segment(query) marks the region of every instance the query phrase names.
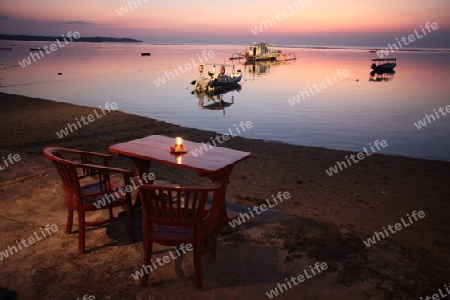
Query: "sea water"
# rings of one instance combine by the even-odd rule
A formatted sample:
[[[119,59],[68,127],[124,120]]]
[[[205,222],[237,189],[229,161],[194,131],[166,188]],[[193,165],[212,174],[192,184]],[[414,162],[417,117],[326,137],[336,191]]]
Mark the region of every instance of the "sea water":
[[[250,121],[253,125],[251,129],[241,133],[243,137],[359,152],[364,146],[377,140],[387,140],[388,146],[379,153],[450,161],[450,116],[438,112],[450,105],[450,86],[448,82],[450,66],[450,53],[443,51],[397,51],[388,56],[398,58],[394,74],[371,76],[371,60],[379,57],[365,49],[337,49],[279,48],[284,52],[294,52],[298,60],[278,63],[263,63],[246,66],[243,61],[231,61],[227,59],[235,52],[244,52],[244,45],[166,45],[101,43],[70,43],[38,58],[30,58],[30,49],[52,44],[47,42],[19,42],[1,41],[0,47],[13,43],[13,51],[0,51],[0,91],[95,107],[113,101],[117,103],[119,110],[184,126],[224,133],[243,121]],[[205,73],[225,63],[227,73],[241,69],[243,76],[240,86],[224,94],[211,97],[193,94],[190,82],[198,77],[197,65],[201,63],[205,64]],[[19,63],[28,58],[31,64],[22,67]],[[141,52],[150,52],[152,56],[141,56]]]

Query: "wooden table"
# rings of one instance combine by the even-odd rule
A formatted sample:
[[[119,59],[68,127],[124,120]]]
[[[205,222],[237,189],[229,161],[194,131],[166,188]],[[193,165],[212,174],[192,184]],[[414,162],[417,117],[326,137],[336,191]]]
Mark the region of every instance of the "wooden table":
[[[207,176],[214,183],[220,183],[222,186],[219,197],[219,228],[221,229],[225,227],[231,219],[227,214],[225,198],[226,196],[226,190],[231,172],[234,166],[242,160],[249,158],[251,153],[220,147],[212,147],[199,143],[184,140],[184,147],[189,152],[179,155],[170,154],[170,147],[175,145],[175,138],[158,135],[152,135],[147,137],[113,145],[109,147],[109,151],[124,156],[130,157],[133,161],[136,167],[139,177],[149,172],[151,161],[155,161],[160,163],[195,171],[201,176]],[[194,149],[203,149],[203,154],[194,155]]]

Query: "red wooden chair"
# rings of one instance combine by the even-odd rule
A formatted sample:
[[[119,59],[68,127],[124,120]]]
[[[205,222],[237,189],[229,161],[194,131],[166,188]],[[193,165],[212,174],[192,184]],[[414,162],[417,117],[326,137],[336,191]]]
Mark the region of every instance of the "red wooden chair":
[[[180,187],[157,185],[142,185],[139,189],[139,193],[142,204],[143,216],[143,239],[144,261],[144,265],[150,265],[153,246],[153,242],[166,246],[177,246],[191,244],[193,247],[194,267],[195,273],[195,287],[200,290],[202,286],[201,263],[201,257],[210,249],[212,258],[216,258],[218,223],[218,198],[220,185],[215,185],[211,187]],[[141,286],[145,287],[148,281],[149,273],[144,271],[144,275],[141,280]],[[211,205],[208,209],[205,204],[209,196],[213,196]]]
[[[135,241],[134,222],[131,197],[130,193],[119,192],[119,188],[123,188],[130,185],[130,177],[135,173],[129,170],[109,167],[108,162],[112,157],[109,155],[72,149],[52,147],[48,147],[44,149],[43,154],[52,161],[62,181],[62,187],[65,192],[65,202],[68,209],[68,215],[66,233],[70,234],[72,230],[74,210],[78,212],[79,252],[81,254],[85,252],[85,232],[87,226],[98,226],[121,219],[127,218],[129,222],[129,229],[131,236],[132,244]],[[109,219],[89,222],[85,221],[85,213],[99,210],[100,209],[109,209]],[[122,174],[124,186],[120,187],[115,184],[111,181],[110,175],[115,173]],[[126,206],[126,215],[113,217],[113,207]],[[101,161],[101,164],[92,164],[97,160]],[[104,205],[97,201],[103,200]],[[97,203],[98,209],[93,203]]]

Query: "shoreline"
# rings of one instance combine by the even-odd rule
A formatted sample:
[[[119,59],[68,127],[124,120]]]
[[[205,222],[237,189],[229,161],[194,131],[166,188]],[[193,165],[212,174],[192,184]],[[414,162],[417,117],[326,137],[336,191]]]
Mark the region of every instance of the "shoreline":
[[[178,137],[201,143],[209,141],[216,133],[176,125],[122,112],[113,111],[62,138],[55,134],[79,117],[91,114],[94,108],[0,92],[0,111],[2,118],[0,129],[0,158],[17,155],[21,158],[0,172],[1,209],[0,216],[0,252],[22,238],[28,237],[39,227],[54,223],[60,230],[52,236],[1,261],[0,287],[18,291],[21,299],[34,298],[76,298],[88,293],[102,299],[138,298],[147,295],[160,299],[170,299],[175,289],[189,299],[204,299],[228,297],[238,294],[249,299],[262,298],[279,282],[304,270],[310,264],[320,260],[328,265],[327,271],[311,280],[311,285],[296,286],[284,295],[296,299],[300,295],[317,299],[327,299],[332,295],[337,299],[380,299],[387,295],[396,299],[416,299],[437,290],[445,284],[450,275],[450,220],[446,214],[450,209],[449,162],[375,154],[329,177],[325,171],[352,152],[263,141],[236,136],[219,146],[253,153],[250,158],[238,164],[232,171],[227,192],[227,205],[235,215],[266,203],[266,199],[278,193],[289,193],[290,198],[234,228],[228,227],[220,233],[217,259],[212,260],[206,255],[202,258],[205,290],[197,293],[192,284],[192,258],[189,254],[183,261],[184,276],[175,271],[174,263],[152,272],[152,284],[142,290],[130,276],[142,265],[142,245],[139,238],[135,244],[129,244],[125,224],[88,231],[86,243],[89,253],[79,256],[77,250],[78,242],[76,234],[64,234],[67,212],[62,200],[63,196],[59,178],[50,162],[41,153],[45,146],[58,146],[107,153],[110,145],[155,134]],[[205,179],[190,171],[151,163],[156,179],[190,185],[209,184]],[[364,240],[413,211],[424,211],[427,217],[367,248]],[[133,169],[133,164],[128,159],[114,157],[111,166]],[[163,255],[168,248],[157,246],[157,255]]]

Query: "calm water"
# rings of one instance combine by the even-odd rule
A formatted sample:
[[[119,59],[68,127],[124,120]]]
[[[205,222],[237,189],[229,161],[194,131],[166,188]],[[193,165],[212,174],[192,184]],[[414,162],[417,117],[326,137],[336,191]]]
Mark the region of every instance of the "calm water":
[[[199,63],[199,57],[205,49],[215,56],[202,58],[205,63],[232,63],[227,60],[232,53],[242,51],[243,46],[221,46],[105,44],[75,43],[67,45],[24,68],[17,63],[29,55],[29,47],[39,47],[50,43],[34,42],[15,42],[14,51],[0,51],[0,91],[96,107],[110,101],[116,101],[120,110],[185,126],[225,133],[242,121],[251,121],[254,127],[241,134],[246,137],[286,142],[296,144],[358,151],[377,140],[386,140],[389,146],[380,153],[444,160],[450,161],[450,116],[444,116],[419,130],[413,124],[440,107],[450,105],[450,86],[449,82],[450,54],[427,52],[398,52],[391,56],[397,57],[396,73],[387,81],[369,81],[371,59],[378,56],[365,50],[351,50],[281,49],[285,52],[295,51],[298,60],[290,63],[247,66],[235,62],[237,69],[241,69],[245,79],[241,81],[241,89],[222,95],[224,102],[232,103],[223,110],[210,109],[218,106],[216,100],[200,99],[190,93],[192,86],[188,83],[197,77],[196,68],[174,72],[174,66]],[[310,96],[293,106],[287,101],[298,95],[300,91],[309,91]],[[158,86],[153,82],[164,76],[166,72],[173,72],[175,77]],[[337,76],[338,70],[348,70],[350,75],[342,80]],[[325,88],[315,92],[313,85],[325,82]],[[152,57],[141,57],[140,52],[151,52]],[[1,42],[1,47],[10,42]],[[206,70],[213,68],[206,65]]]

